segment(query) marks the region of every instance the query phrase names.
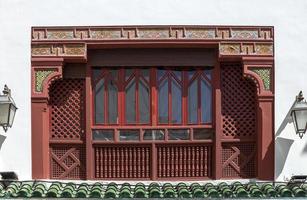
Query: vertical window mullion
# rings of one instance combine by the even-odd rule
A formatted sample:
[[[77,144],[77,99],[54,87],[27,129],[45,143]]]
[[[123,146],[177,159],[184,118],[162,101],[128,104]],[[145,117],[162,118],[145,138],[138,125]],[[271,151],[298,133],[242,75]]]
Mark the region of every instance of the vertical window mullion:
[[[120,70],[119,68],[118,85],[118,109],[119,125],[123,125],[125,120],[125,91],[124,93],[125,89],[124,87],[125,81],[125,77],[124,70],[122,67]]]
[[[187,124],[188,114],[187,106],[188,86],[187,71],[183,71],[182,86],[182,124],[185,125]]]
[[[168,123],[166,124],[171,124],[172,118],[172,103],[171,88],[172,81],[171,79],[170,70],[168,70],[168,75],[167,79],[168,83]]]
[[[140,122],[139,119],[139,81],[140,83],[139,74],[139,69],[135,69],[135,84],[136,82],[135,88],[136,86],[135,93],[135,122],[136,124]]]
[[[104,96],[105,99],[104,100],[105,106],[104,104],[105,108],[104,111],[105,117],[104,122],[105,120],[104,124],[108,124],[109,120],[108,119],[108,108],[107,110],[108,106],[108,92],[109,76],[109,71],[105,69],[106,72],[105,75],[106,73],[105,78],[105,83],[104,87],[105,91]]]
[[[158,106],[157,97],[157,69],[155,68],[151,68],[150,71],[150,84],[151,90],[150,112],[151,110],[150,121],[152,126],[156,126],[157,125],[158,117],[158,109],[157,104]]]
[[[197,102],[198,100],[197,105],[197,124],[200,124],[201,122],[201,77],[199,73],[199,71],[196,72],[198,73],[197,76],[198,76],[197,79]]]

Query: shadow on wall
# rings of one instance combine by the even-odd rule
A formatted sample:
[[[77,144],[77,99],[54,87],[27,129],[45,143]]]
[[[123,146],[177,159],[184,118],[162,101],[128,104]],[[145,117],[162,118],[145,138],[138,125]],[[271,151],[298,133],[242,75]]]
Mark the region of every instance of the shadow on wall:
[[[6,138],[6,136],[0,135],[0,151],[1,149],[3,144]]]
[[[279,136],[288,124],[292,123],[291,112],[293,107],[295,103],[295,101],[294,101],[286,116],[282,122],[275,135],[275,179],[278,178],[281,173],[283,169],[288,156],[288,154],[292,145],[294,142],[294,140],[285,138]],[[305,149],[306,149],[307,152],[307,146]]]

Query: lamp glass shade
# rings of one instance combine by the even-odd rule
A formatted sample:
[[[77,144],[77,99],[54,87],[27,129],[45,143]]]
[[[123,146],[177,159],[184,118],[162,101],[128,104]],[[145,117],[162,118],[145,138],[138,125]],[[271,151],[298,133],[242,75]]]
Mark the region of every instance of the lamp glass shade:
[[[0,95],[0,125],[4,127],[4,128],[11,127],[13,123],[15,115],[17,108],[14,102],[11,98],[10,96],[6,95]]]
[[[7,125],[8,123],[9,114],[10,108],[10,104],[8,96],[0,96],[0,125]]]
[[[307,103],[305,102],[297,102],[294,107],[291,115],[293,120],[296,131],[296,133],[300,134],[300,136],[306,132],[307,118]]]

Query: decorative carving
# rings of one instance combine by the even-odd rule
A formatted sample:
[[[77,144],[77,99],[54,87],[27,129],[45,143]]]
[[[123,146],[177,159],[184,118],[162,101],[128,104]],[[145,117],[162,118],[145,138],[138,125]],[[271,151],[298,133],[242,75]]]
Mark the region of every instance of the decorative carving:
[[[233,55],[240,54],[240,44],[220,44],[219,50],[220,52],[220,54],[225,55]]]
[[[169,30],[165,29],[139,29],[138,34],[139,38],[146,39],[165,39],[169,38],[171,33],[170,34]],[[175,35],[174,36],[175,38]]]
[[[56,71],[55,69],[48,69],[44,70],[36,70],[35,73],[35,91],[38,92],[42,92],[43,90],[43,83],[44,81],[48,76]]]
[[[101,28],[103,29],[95,29],[91,30],[91,38],[96,39],[117,39],[121,38],[121,30],[119,29],[105,29]]]
[[[47,39],[52,39],[56,40],[61,39],[72,39],[74,38],[73,31],[71,30],[51,30],[47,32]]]
[[[206,39],[211,39],[215,38],[215,30],[213,29],[187,29],[186,32],[186,38],[197,39],[201,38]]]
[[[271,86],[271,69],[269,68],[258,68],[253,67],[251,68],[250,69],[250,70],[256,73],[261,79],[263,83],[265,91],[266,90],[270,90]]]
[[[261,55],[273,55],[273,44],[255,44],[255,53]]]
[[[43,45],[39,44],[35,44],[33,45],[32,46],[32,51],[31,49],[32,56],[85,56],[86,53],[86,49],[85,44],[62,44],[58,45],[54,44],[49,44]]]
[[[129,27],[121,26],[123,27],[79,27],[65,28],[65,30],[60,30],[57,28],[33,28],[32,37],[35,40],[52,40],[91,39],[120,39],[124,38],[128,39],[132,38],[145,39],[154,39],[158,38],[167,39],[181,38],[196,39],[217,39],[234,40],[232,39],[249,40],[253,39],[262,40],[272,40],[273,35],[273,31],[271,27],[260,27],[256,28],[252,27],[233,27],[229,28],[225,27],[203,26],[202,27],[196,26],[164,26],[156,27],[158,26],[137,27],[139,26]]]
[[[258,39],[258,31],[256,30],[233,30],[232,29],[231,34],[232,37],[230,38],[237,39]]]

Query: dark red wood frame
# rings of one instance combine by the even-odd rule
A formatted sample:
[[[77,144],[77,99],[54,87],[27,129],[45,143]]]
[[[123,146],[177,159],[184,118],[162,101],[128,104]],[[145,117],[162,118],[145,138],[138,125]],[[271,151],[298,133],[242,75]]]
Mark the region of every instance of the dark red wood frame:
[[[50,84],[55,80],[62,78],[62,69],[66,62],[87,63],[87,49],[112,48],[177,48],[217,48],[217,61],[213,71],[214,99],[213,126],[216,133],[220,133],[222,129],[221,114],[220,67],[220,62],[241,62],[244,68],[242,76],[250,79],[255,83],[257,90],[257,178],[264,180],[274,180],[274,49],[273,42],[274,36],[273,27],[237,26],[169,26],[123,26],[119,27],[38,27],[32,28],[32,90],[32,101],[31,105],[32,115],[32,178],[37,179],[50,179],[49,158],[49,124],[48,89]],[[91,81],[91,66],[87,64],[86,69],[86,133],[91,133],[92,123],[91,99],[92,94]],[[221,156],[222,142],[228,141],[217,134],[214,140],[213,178],[218,179],[222,178]],[[86,179],[94,179],[92,159],[93,161],[91,134],[86,134],[86,165],[87,169]],[[253,69],[270,69],[269,87],[264,83],[265,79]],[[157,124],[157,110],[152,110],[153,124]],[[153,89],[151,94],[156,100],[157,92]],[[39,73],[48,70],[53,71],[44,75]],[[157,174],[152,174],[153,179],[157,178]],[[153,148],[156,142],[151,142]]]

